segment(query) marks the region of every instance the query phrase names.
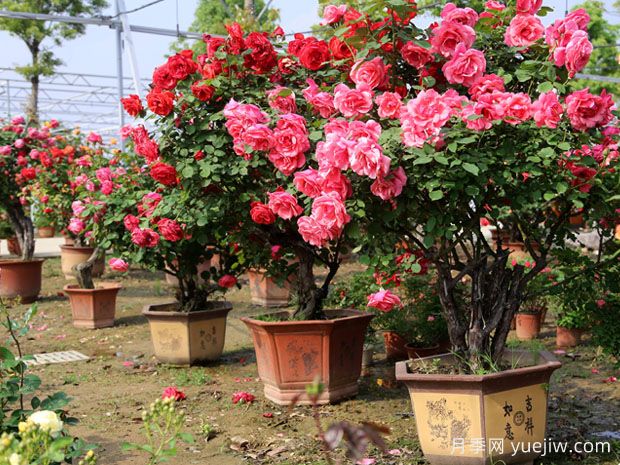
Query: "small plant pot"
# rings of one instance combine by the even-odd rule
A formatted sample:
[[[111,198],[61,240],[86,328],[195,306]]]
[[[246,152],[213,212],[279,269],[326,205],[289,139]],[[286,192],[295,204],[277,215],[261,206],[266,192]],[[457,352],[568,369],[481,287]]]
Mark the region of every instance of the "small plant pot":
[[[197,365],[217,360],[222,354],[225,340],[227,315],[232,309],[232,304],[228,302],[210,302],[205,310],[192,312],[180,312],[178,303],[174,303],[144,306],[142,314],[148,319],[155,355],[160,362],[175,365]]]
[[[74,280],[76,276],[73,267],[88,260],[91,256],[95,249],[92,247],[82,247],[65,245],[61,245],[61,270],[67,280]],[[101,257],[94,263],[92,274],[93,277],[101,277],[105,270],[105,258]]]
[[[44,226],[46,227],[42,227],[38,228],[38,237],[41,238],[53,238],[55,235],[55,228],[51,226]]]
[[[429,347],[416,347],[414,343],[409,343],[405,345],[405,346],[409,359],[416,360],[422,358],[433,356],[441,354],[445,352],[439,344]]]
[[[283,286],[278,285],[275,279],[266,275],[265,270],[249,270],[246,275],[248,275],[252,304],[260,306],[272,308],[281,307],[285,307],[289,304],[290,296],[290,281],[285,281]]]
[[[358,391],[358,380],[361,375],[363,347],[366,331],[373,314],[351,310],[325,310],[328,320],[285,321],[263,321],[245,317],[241,319],[250,330],[253,338],[259,375],[264,384],[264,393],[266,398],[279,405],[289,405],[293,403],[307,405],[312,403],[306,392],[306,386],[319,378],[324,388],[317,402],[321,404],[331,403],[355,396]],[[291,316],[287,311],[274,315],[283,319]]]
[[[17,237],[9,237],[11,238],[7,238],[7,248],[10,255],[19,256],[23,255],[22,254],[22,250],[18,240]]]
[[[43,260],[32,260],[28,261],[16,260],[2,260],[0,263],[0,297],[8,299],[12,299],[19,298],[23,304],[29,304],[36,301],[40,293],[42,281],[42,270]]]
[[[560,348],[568,348],[575,347],[580,345],[583,333],[583,329],[571,329],[559,326],[557,326],[556,333],[556,346]]]
[[[426,374],[409,372],[407,362],[397,362],[396,367],[396,379],[405,383],[411,397],[420,444],[426,460],[432,465],[487,465],[493,463],[517,464],[522,465],[529,464],[541,454],[533,451],[534,442],[541,444],[545,441],[549,379],[554,371],[562,365],[549,352],[507,351],[505,355],[506,364],[518,359],[524,367],[483,375]],[[454,355],[440,355],[446,364],[458,363]],[[483,443],[486,447],[475,447]],[[529,452],[524,453],[520,446]],[[519,451],[513,456],[513,450]]]
[[[385,331],[383,334],[386,354],[386,358],[393,361],[408,360],[408,353],[406,347],[407,341],[397,333],[392,331]]]
[[[114,324],[117,294],[122,287],[117,283],[98,283],[96,289],[83,289],[75,285],[66,285],[63,290],[69,297],[72,311],[73,321],[73,325],[77,328],[95,329],[115,326]]]
[[[516,335],[519,340],[532,340],[538,337],[540,333],[541,323],[540,313],[534,313],[530,314],[526,313],[520,313],[516,315]]]

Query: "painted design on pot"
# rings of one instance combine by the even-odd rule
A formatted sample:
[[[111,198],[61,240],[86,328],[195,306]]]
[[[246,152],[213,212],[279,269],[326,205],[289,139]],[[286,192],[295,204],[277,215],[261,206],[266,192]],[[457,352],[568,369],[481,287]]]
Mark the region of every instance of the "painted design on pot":
[[[295,341],[291,341],[287,345],[286,351],[291,355],[289,365],[295,377],[299,376],[298,367],[299,369],[300,359],[303,365],[305,378],[308,378],[318,371],[317,359],[319,355],[319,351],[315,347],[311,347],[309,351],[302,351],[302,347]]]
[[[426,401],[426,407],[428,414],[428,418],[427,422],[432,442],[439,441],[442,447],[447,448],[450,446],[450,438],[458,437],[463,438],[469,437],[469,433],[471,422],[467,417],[463,417],[464,405],[459,401],[453,402],[449,410],[447,406],[448,402],[446,397],[443,397],[436,401]]]
[[[178,351],[181,345],[181,341],[177,334],[179,334],[175,331],[170,329],[161,329],[156,332],[156,337],[158,342],[161,347],[168,351]]]
[[[199,331],[200,339],[200,345],[203,350],[206,350],[209,346],[217,344],[217,331],[215,326],[211,326],[209,332],[203,329]]]

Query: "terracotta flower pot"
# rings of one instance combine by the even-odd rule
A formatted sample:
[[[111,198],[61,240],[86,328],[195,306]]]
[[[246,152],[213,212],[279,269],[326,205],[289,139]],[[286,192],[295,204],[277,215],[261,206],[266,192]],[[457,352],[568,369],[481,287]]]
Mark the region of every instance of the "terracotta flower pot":
[[[516,334],[518,339],[523,340],[531,340],[539,336],[541,325],[541,318],[540,313],[518,313],[516,316]]]
[[[38,228],[38,236],[41,238],[50,238],[54,237],[55,233],[55,228],[51,226],[44,226],[46,227],[42,227]]]
[[[41,289],[42,279],[42,270],[43,260],[37,260],[26,261],[16,260],[4,260],[0,261],[0,297],[9,299],[20,298],[22,304],[30,304],[37,300]]]
[[[22,250],[18,240],[16,237],[12,237],[7,239],[7,248],[10,255],[21,256],[22,254]]]
[[[259,375],[264,384],[264,395],[270,400],[279,405],[290,405],[296,398],[298,404],[311,404],[306,392],[306,386],[319,377],[325,388],[318,401],[319,404],[326,404],[355,396],[358,391],[358,379],[361,373],[363,345],[367,328],[373,315],[368,313],[351,310],[325,310],[329,320],[285,321],[263,321],[245,317],[241,319],[251,331],[255,349]],[[276,315],[284,318],[290,316],[287,311]]]
[[[144,306],[142,314],[148,319],[155,355],[160,362],[177,365],[194,365],[216,360],[221,356],[224,347],[227,315],[232,308],[232,304],[228,302],[210,302],[205,310],[193,312],[180,312],[178,303],[151,305]]]
[[[76,328],[96,329],[115,326],[114,325],[117,292],[123,287],[117,283],[105,283],[97,283],[96,289],[83,289],[75,285],[66,285],[63,290],[69,297],[72,310],[73,324]]]
[[[284,307],[288,305],[290,298],[290,285],[289,281],[283,282],[284,286],[279,286],[273,278],[266,276],[265,272],[261,270],[249,270],[247,273],[249,280],[252,304],[267,307]]]
[[[386,354],[386,358],[393,361],[405,360],[408,359],[408,353],[406,348],[407,340],[402,337],[397,333],[392,331],[385,331],[383,334]]]
[[[418,347],[413,343],[409,343],[405,345],[405,347],[409,359],[416,360],[422,358],[433,356],[441,354],[445,352],[439,344],[435,344],[434,346],[426,347]]]
[[[405,383],[409,391],[415,415],[418,436],[425,458],[433,465],[486,465],[490,463],[529,464],[541,454],[534,452],[512,454],[519,444],[532,451],[533,442],[544,442],[546,428],[548,387],[551,374],[562,365],[547,351],[536,354],[526,351],[506,352],[505,360],[519,360],[524,367],[483,375],[416,374],[408,372],[407,362],[396,363],[396,379]],[[449,363],[457,363],[453,355],[441,355]],[[475,446],[482,443],[485,447]]]
[[[74,246],[75,242],[76,241],[72,238],[68,236],[64,236],[64,245],[70,246]]]
[[[75,278],[74,266],[87,261],[95,250],[93,247],[82,247],[65,245],[61,245],[61,270],[67,280],[71,280]],[[94,263],[92,275],[94,277],[99,277],[103,275],[105,268],[105,258],[102,257]]]
[[[566,348],[575,347],[580,345],[583,333],[583,329],[571,329],[559,326],[557,326],[556,333],[556,346],[562,348]]]

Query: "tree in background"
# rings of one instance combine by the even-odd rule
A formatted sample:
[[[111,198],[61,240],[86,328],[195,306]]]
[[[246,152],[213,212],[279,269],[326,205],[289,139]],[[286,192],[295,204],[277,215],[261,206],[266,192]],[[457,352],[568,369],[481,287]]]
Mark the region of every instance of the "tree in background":
[[[64,41],[74,39],[85,32],[85,25],[81,24],[65,23],[6,18],[0,18],[0,30],[8,31],[10,35],[21,39],[27,46],[31,54],[31,64],[17,67],[14,69],[32,84],[30,100],[26,109],[27,115],[34,123],[38,122],[38,98],[40,77],[52,75],[56,67],[62,63],[49,48],[42,43],[47,39],[51,39],[57,47]],[[107,6],[107,0],[0,0],[0,10],[6,10],[16,12],[27,12],[43,14],[78,16],[90,16],[101,13],[102,9]]]

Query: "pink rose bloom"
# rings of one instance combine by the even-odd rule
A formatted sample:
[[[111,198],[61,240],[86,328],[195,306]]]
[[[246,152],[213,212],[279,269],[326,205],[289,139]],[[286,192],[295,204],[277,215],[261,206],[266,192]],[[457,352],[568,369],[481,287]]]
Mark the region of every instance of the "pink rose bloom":
[[[296,104],[295,95],[291,90],[281,86],[277,86],[276,88],[267,91],[268,102],[271,108],[281,113],[293,113],[297,112],[297,108]]]
[[[0,155],[5,156],[10,155],[12,148],[10,145],[3,145],[5,146],[0,146]]]
[[[308,136],[307,124],[306,119],[302,116],[298,114],[291,113],[281,115],[276,124],[276,128],[282,130],[290,129],[296,132]],[[309,143],[305,150],[307,150],[310,148]]]
[[[369,120],[365,122],[359,121],[354,121],[349,124],[349,128],[348,132],[347,137],[353,142],[363,137],[369,138],[377,143],[381,134],[381,126],[375,120]]]
[[[351,80],[355,83],[358,88],[363,85],[367,86],[371,89],[375,89],[379,87],[383,87],[387,82],[388,78],[387,68],[381,57],[377,57],[369,61],[359,61],[354,64],[351,70],[350,75]]]
[[[229,274],[226,274],[219,278],[218,283],[219,286],[223,288],[227,289],[231,288],[237,284],[237,278]]]
[[[345,206],[340,196],[335,193],[326,193],[313,200],[312,208],[312,217],[316,219],[317,223],[321,225],[327,230],[329,239],[332,240],[340,236],[343,228],[350,220],[350,216],[347,214]]]
[[[342,115],[348,118],[353,118],[367,114],[372,109],[373,101],[373,91],[366,85],[361,85],[354,89],[350,89],[346,84],[338,84],[335,89],[334,96],[334,105],[336,109],[342,113]]]
[[[29,153],[30,158],[34,160],[39,160],[41,151],[40,153],[38,150],[34,149],[32,149]]]
[[[251,147],[255,151],[269,151],[273,144],[273,132],[269,127],[263,124],[256,124],[251,126],[243,132],[241,139],[243,143]]]
[[[296,172],[294,175],[294,185],[298,191],[311,198],[317,198],[321,193],[323,180],[317,170],[311,168],[305,170]]]
[[[472,27],[474,27],[478,20],[478,15],[474,9],[468,7],[462,8],[457,7],[453,2],[448,2],[444,7],[441,13],[441,17],[443,21],[448,21],[455,22]]]
[[[345,200],[351,196],[352,192],[352,187],[350,181],[339,169],[333,168],[326,171],[321,172],[321,176],[323,180],[322,187],[323,193],[336,193],[341,199]]]
[[[499,11],[503,11],[506,7],[505,5],[500,2],[494,0],[490,0],[485,3],[485,8],[491,10]]]
[[[410,147],[422,147],[427,140],[431,140],[439,135],[441,128],[445,125],[452,115],[453,111],[449,101],[433,89],[429,89],[420,92],[404,106],[400,116],[401,126],[403,131],[402,136],[404,144]]]
[[[132,125],[128,123],[121,127],[120,131],[119,133],[122,139],[124,140],[131,136],[133,131]]]
[[[306,161],[305,155],[303,153],[291,154],[285,154],[272,150],[269,154],[268,158],[280,172],[287,176],[289,176],[305,165]]]
[[[492,120],[484,116],[483,113],[485,109],[485,105],[481,103],[474,103],[474,104],[466,106],[461,113],[461,117],[468,129],[476,131],[483,131],[492,128]]]
[[[565,54],[564,59],[566,68],[569,72],[569,76],[572,77],[586,66],[589,60],[593,50],[593,46],[588,37],[587,32],[580,30],[575,32],[574,32],[565,49]]]
[[[588,88],[582,90],[576,91],[566,97],[566,112],[570,120],[571,124],[576,130],[583,131],[596,127],[604,126],[612,120],[613,116],[611,112],[615,107],[612,97],[604,89],[599,96],[591,94]]]
[[[324,127],[324,133],[328,140],[336,139],[341,138],[345,138],[348,136],[350,123],[345,119],[339,118],[337,119],[331,119]]]
[[[349,149],[352,144],[351,141],[342,137],[336,138],[332,136],[325,142],[322,141],[317,143],[315,157],[319,165],[321,171],[333,168],[337,168],[341,170],[345,170],[349,169]]]
[[[384,200],[390,200],[400,195],[407,182],[407,177],[402,167],[398,167],[390,172],[387,176],[380,178],[378,177],[371,186],[371,192],[376,196]]]
[[[299,205],[296,198],[288,192],[282,191],[276,191],[268,194],[269,198],[268,205],[272,212],[283,219],[288,220],[301,214],[303,210]]]
[[[106,196],[111,195],[114,190],[114,183],[111,181],[105,181],[101,183],[100,188],[101,193]]]
[[[24,140],[25,139],[18,138],[20,139],[16,139],[14,143],[15,148],[19,149],[23,148],[26,144]]]
[[[367,176],[372,179],[379,177],[383,177],[388,174],[391,159],[383,154],[383,150],[379,143],[369,138],[363,137],[357,141],[350,152],[349,160],[352,170],[357,174],[361,176]]]
[[[83,202],[78,200],[79,201],[73,201],[71,205],[72,211],[74,216],[78,217],[82,215],[82,214],[85,210],[86,207],[83,204]]]
[[[532,105],[533,118],[537,126],[541,127],[545,126],[549,128],[555,129],[560,121],[563,113],[563,108],[559,101],[557,95],[553,90],[545,93],[540,94],[539,98]]]
[[[108,262],[108,264],[111,270],[119,272],[124,272],[128,271],[129,267],[128,263],[123,260],[119,258],[111,258]]]
[[[21,116],[16,116],[11,119],[11,124],[16,125],[20,125],[25,123],[25,119],[24,117],[20,115]]]
[[[334,104],[334,97],[327,92],[321,91],[313,79],[307,79],[308,87],[301,92],[308,103],[313,106],[313,110],[318,113],[324,118],[327,118],[333,115],[336,111]]]
[[[335,23],[341,20],[344,16],[347,10],[347,5],[326,5],[323,11],[323,21],[319,24],[323,25],[327,25]]]
[[[162,398],[163,399],[171,398],[177,401],[181,401],[186,399],[186,395],[181,391],[174,387],[168,387],[163,391]]]
[[[73,217],[70,221],[68,226],[67,227],[68,230],[76,235],[81,233],[85,228],[86,227],[85,223],[81,219]]]
[[[329,238],[329,233],[326,227],[318,222],[314,216],[302,216],[297,220],[298,230],[304,241],[316,247],[322,247]]]
[[[472,46],[476,37],[475,31],[469,26],[455,22],[443,21],[441,25],[433,29],[430,41],[433,52],[437,53],[447,58],[451,57],[459,44],[463,44],[466,49]]]
[[[474,49],[466,49],[463,44],[459,44],[450,60],[443,65],[442,70],[448,82],[452,84],[461,84],[467,87],[471,86],[479,78],[484,75],[486,68],[486,60],[483,53]]]
[[[513,125],[519,124],[531,118],[532,114],[532,107],[531,100],[528,94],[522,93],[510,94],[512,93],[506,93],[504,120],[506,122]]]
[[[240,138],[243,132],[255,124],[266,124],[269,120],[268,115],[255,105],[249,104],[241,104],[232,99],[225,107],[223,113],[227,120],[225,125],[230,135],[235,139]]]
[[[528,14],[535,15],[541,7],[543,2],[542,0],[517,0],[516,5],[516,9],[517,13],[524,14]]]
[[[544,27],[538,17],[530,14],[517,14],[511,21],[505,33],[504,42],[510,47],[528,47],[530,46],[542,38],[544,33]]]
[[[473,84],[468,90],[469,94],[470,94],[472,99],[477,100],[482,94],[496,92],[505,92],[505,84],[503,78],[495,74],[487,74],[489,75],[484,75],[477,79]]]
[[[105,168],[100,168],[96,170],[96,178],[101,182],[108,181],[112,181],[113,178],[111,170],[109,167],[103,167]]]
[[[136,216],[132,215],[126,215],[124,218],[123,222],[126,229],[131,232],[139,226],[139,220]]]
[[[385,92],[375,98],[375,102],[378,108],[378,113],[379,117],[387,119],[395,119],[399,116],[402,106],[402,100],[400,95],[396,93],[392,92]]]
[[[368,300],[367,307],[377,309],[383,312],[387,312],[391,311],[395,307],[402,307],[402,303],[399,297],[388,290],[381,290],[377,292],[372,294],[367,297]]]
[[[91,143],[97,143],[102,144],[103,142],[102,136],[92,131],[88,134],[87,139],[87,141]]]
[[[142,229],[140,228],[135,228],[131,233],[131,238],[132,242],[142,248],[152,248],[156,247],[159,242],[159,234],[149,228]]]
[[[296,156],[305,152],[311,147],[307,135],[302,130],[290,128],[282,129],[276,128],[273,132],[273,141],[272,146],[274,151],[284,156]]]

